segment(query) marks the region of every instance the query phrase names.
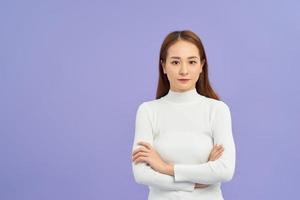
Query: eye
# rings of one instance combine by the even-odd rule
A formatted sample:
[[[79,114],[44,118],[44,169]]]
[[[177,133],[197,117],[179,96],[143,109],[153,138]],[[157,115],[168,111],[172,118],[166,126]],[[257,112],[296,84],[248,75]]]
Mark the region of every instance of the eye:
[[[177,61],[173,61],[171,62],[174,66],[174,64],[177,65],[174,63],[180,63]]]
[[[195,61],[190,61],[191,64],[195,64],[198,62]],[[194,62],[195,63],[193,63],[193,62]]]

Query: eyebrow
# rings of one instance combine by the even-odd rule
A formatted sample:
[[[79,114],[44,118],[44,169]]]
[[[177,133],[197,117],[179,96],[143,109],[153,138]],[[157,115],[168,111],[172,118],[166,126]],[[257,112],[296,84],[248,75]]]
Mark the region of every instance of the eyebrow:
[[[171,57],[170,58],[180,59],[180,57],[176,56],[173,56]],[[188,59],[196,58],[200,59],[199,58],[195,56],[190,56],[192,57],[188,57]]]

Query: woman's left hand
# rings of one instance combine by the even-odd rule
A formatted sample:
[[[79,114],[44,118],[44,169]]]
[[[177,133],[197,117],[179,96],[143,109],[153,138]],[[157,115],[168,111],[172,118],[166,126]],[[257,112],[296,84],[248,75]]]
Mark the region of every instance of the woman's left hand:
[[[146,142],[141,141],[141,142],[136,143],[142,146],[134,150],[132,156],[132,160],[136,163],[142,162],[146,162],[149,165],[156,171],[157,171],[161,173],[166,173],[168,167],[168,163],[165,162],[150,144]]]

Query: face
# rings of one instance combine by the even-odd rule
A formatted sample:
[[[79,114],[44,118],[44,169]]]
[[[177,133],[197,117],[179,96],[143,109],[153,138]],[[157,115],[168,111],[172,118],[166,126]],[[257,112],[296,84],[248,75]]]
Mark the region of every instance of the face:
[[[166,60],[166,63],[162,63],[164,73],[167,74],[168,79],[170,83],[170,88],[172,91],[181,92],[189,90],[195,88],[196,84],[198,80],[204,64],[204,61],[201,63],[198,47],[192,43],[185,41],[180,40],[176,42],[176,43],[169,47]]]

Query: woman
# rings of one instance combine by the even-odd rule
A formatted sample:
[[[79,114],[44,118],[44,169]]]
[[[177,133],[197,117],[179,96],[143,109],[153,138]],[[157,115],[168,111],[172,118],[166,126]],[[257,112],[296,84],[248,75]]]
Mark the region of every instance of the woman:
[[[135,135],[132,150],[132,169],[136,183],[150,186],[148,200],[180,199],[185,200],[222,200],[221,183],[232,179],[234,174],[236,153],[232,130],[230,109],[227,104],[220,100],[218,96],[211,86],[208,77],[208,64],[203,45],[199,37],[190,30],[171,32],[164,40],[160,50],[159,71],[159,76],[156,99],[141,103],[137,109],[135,127]]]

